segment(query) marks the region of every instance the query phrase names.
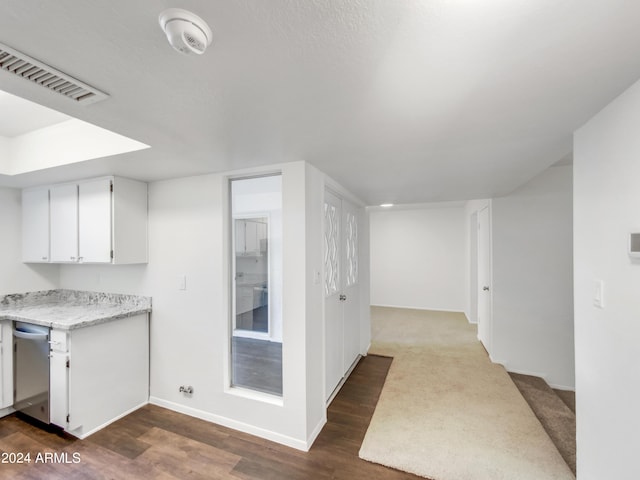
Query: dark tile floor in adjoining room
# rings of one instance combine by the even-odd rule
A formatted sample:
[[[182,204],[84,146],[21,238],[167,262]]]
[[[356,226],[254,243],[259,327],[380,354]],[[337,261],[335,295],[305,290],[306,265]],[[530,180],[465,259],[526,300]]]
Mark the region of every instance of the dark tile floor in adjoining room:
[[[246,387],[263,392],[282,396],[282,343],[257,339],[238,337],[233,336],[232,341],[232,367],[233,385],[242,387]]]

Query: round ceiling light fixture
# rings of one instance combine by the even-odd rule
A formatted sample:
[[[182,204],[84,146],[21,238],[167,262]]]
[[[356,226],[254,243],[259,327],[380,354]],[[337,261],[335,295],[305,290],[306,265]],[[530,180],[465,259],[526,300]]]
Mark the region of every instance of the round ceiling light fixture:
[[[163,11],[159,17],[159,22],[161,27],[165,33],[170,44],[174,49],[182,53],[187,54],[194,53],[199,54],[203,54],[206,49],[212,42],[212,31],[205,21],[198,16],[184,9],[170,8]]]

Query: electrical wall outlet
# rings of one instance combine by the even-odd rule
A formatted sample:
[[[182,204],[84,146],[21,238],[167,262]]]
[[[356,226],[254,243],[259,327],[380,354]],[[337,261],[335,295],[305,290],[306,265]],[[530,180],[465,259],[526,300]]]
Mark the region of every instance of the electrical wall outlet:
[[[177,286],[178,290],[186,290],[186,275],[182,274],[184,275],[179,275],[177,278]]]

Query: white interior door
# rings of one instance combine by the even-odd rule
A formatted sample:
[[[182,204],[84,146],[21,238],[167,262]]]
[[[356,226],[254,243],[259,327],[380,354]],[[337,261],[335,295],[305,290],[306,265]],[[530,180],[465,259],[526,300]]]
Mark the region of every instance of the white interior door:
[[[359,253],[360,217],[358,207],[326,190],[324,209],[324,239],[325,341],[326,373],[326,395],[328,400],[360,354],[360,304],[359,281]]]
[[[479,211],[478,216],[478,280],[477,284],[478,300],[478,308],[477,312],[478,322],[478,337],[490,355],[492,351],[492,333],[491,296],[491,248],[490,225],[489,208],[487,207]]]
[[[342,268],[341,247],[342,207],[341,198],[326,190],[324,208],[324,282],[325,304],[325,391],[328,399],[342,378],[344,373],[343,344],[343,318],[341,296],[341,274]]]
[[[343,326],[344,335],[343,344],[344,348],[343,359],[343,376],[348,371],[360,353],[360,314],[359,309],[360,305],[359,292],[359,213],[357,208],[349,202],[342,199],[342,217],[343,233],[341,241],[342,259],[342,288]]]

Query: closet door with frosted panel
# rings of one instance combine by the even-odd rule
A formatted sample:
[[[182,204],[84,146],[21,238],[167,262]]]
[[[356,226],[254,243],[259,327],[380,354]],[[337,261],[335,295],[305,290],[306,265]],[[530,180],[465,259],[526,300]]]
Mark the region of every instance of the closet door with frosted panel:
[[[328,399],[340,382],[344,373],[344,344],[343,311],[341,298],[342,280],[342,258],[341,250],[342,204],[341,199],[329,191],[325,191],[324,208],[324,277],[325,313],[325,392]]]
[[[357,359],[360,352],[360,304],[359,281],[359,225],[360,211],[355,205],[327,190],[325,194],[324,213],[324,260],[325,322],[326,394],[328,400]]]
[[[343,373],[346,374],[360,353],[360,316],[359,271],[359,211],[355,205],[343,199],[342,204],[342,264],[342,285],[343,327],[344,336],[343,343]]]

